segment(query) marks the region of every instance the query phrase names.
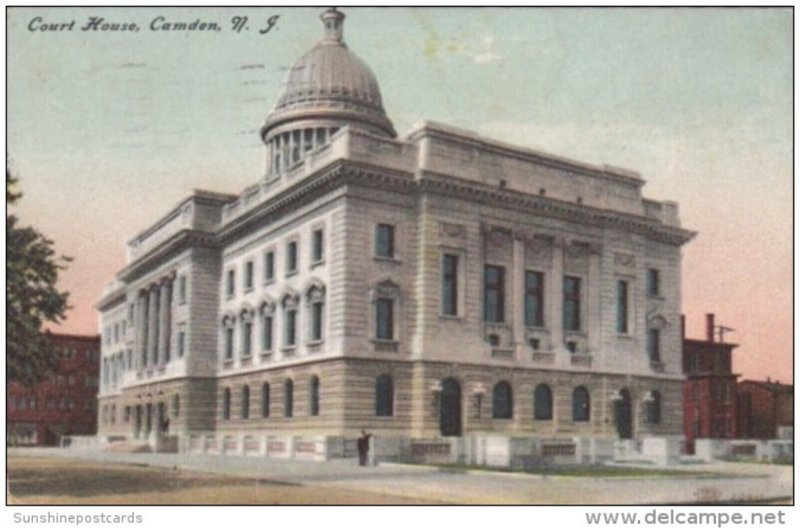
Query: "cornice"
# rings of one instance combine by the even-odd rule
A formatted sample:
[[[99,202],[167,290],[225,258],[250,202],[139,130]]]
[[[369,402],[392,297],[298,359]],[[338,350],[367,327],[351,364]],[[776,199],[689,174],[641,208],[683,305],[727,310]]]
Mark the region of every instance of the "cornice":
[[[126,282],[130,282],[148,272],[164,262],[167,258],[188,247],[217,247],[216,234],[203,231],[185,229],[176,233],[122,269],[118,274],[118,278]]]

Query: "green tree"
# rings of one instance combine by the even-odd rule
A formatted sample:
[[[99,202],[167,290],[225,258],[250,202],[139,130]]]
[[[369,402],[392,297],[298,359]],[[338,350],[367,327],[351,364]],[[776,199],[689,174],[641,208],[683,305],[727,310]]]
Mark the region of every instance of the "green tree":
[[[31,385],[39,381],[51,371],[57,360],[56,352],[51,341],[43,330],[43,323],[48,322],[57,323],[64,320],[68,305],[68,293],[58,291],[56,284],[59,271],[64,269],[70,258],[55,255],[52,241],[33,228],[20,226],[17,216],[10,213],[7,217],[7,309],[6,364],[7,380]],[[21,198],[22,194],[16,190],[17,178],[7,169],[7,204],[9,208]]]

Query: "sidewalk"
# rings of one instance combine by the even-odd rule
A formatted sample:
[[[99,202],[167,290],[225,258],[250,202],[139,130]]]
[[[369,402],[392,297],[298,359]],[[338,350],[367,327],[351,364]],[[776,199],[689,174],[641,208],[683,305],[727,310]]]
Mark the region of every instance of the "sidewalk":
[[[377,492],[408,499],[435,500],[463,504],[671,504],[729,502],[759,502],[792,497],[792,466],[732,463],[697,464],[686,470],[686,476],[670,477],[568,477],[524,476],[519,474],[484,471],[461,473],[442,471],[434,467],[389,464],[372,467],[360,467],[354,458],[322,462],[271,459],[256,457],[176,454],[141,454],[75,451],[58,449],[9,449],[9,456],[51,456],[186,469],[298,485],[321,485],[354,491]],[[692,472],[711,472],[725,474],[723,478],[692,476]]]

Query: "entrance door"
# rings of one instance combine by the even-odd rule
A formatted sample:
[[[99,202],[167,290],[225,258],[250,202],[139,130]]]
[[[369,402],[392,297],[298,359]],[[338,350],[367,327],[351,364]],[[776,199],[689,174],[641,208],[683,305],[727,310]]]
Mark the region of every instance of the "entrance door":
[[[615,420],[618,434],[621,439],[629,439],[633,437],[632,426],[632,416],[631,399],[629,391],[623,388],[620,392],[620,398],[615,403]]]
[[[461,422],[461,415],[462,409],[460,384],[453,378],[447,378],[442,383],[440,419],[440,427],[442,436],[460,436],[462,427]]]

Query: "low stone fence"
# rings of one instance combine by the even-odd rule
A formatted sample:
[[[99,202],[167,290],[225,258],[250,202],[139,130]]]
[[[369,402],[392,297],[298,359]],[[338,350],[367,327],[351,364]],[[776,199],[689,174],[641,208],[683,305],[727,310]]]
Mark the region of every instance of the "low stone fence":
[[[275,458],[285,458],[313,460],[325,460],[335,458],[342,458],[349,454],[352,458],[357,456],[355,449],[355,439],[352,439],[353,447],[351,454],[346,444],[350,441],[341,437],[325,436],[309,436],[238,434],[192,433],[184,438],[180,447],[180,451],[197,454],[211,454],[235,456],[249,456]]]
[[[727,460],[773,462],[793,462],[793,440],[775,439],[771,440],[749,439],[695,439],[695,455],[702,460],[708,462],[716,460]]]
[[[97,436],[81,436],[69,435],[60,437],[60,447],[65,448],[84,450],[95,450],[100,447],[102,438]]]

